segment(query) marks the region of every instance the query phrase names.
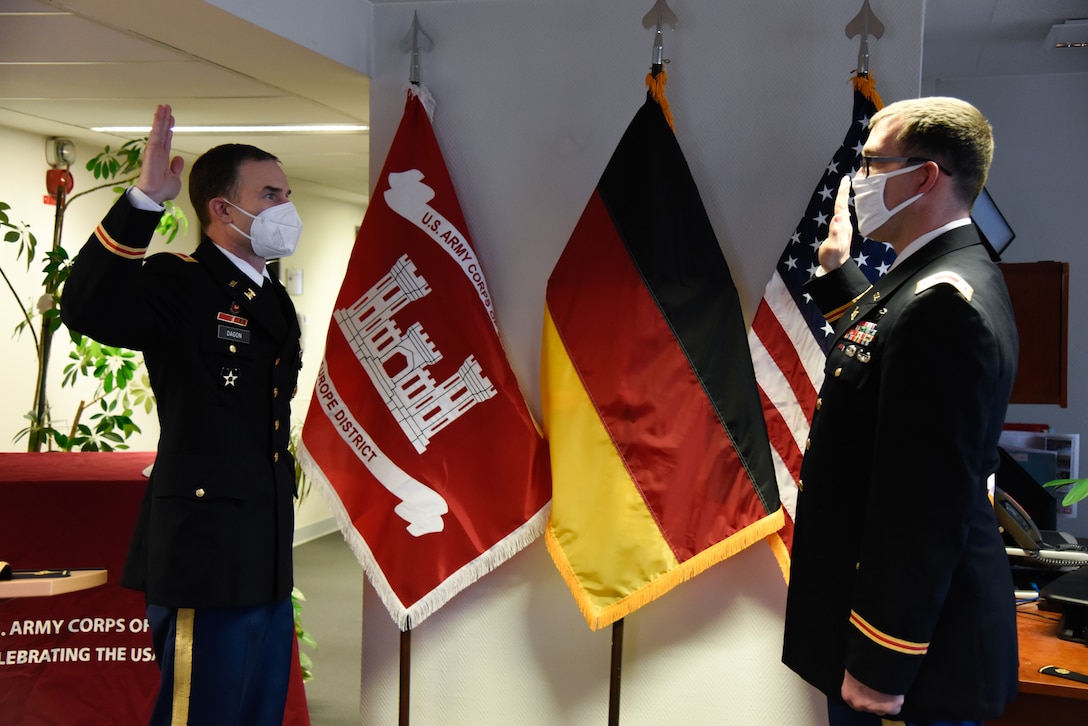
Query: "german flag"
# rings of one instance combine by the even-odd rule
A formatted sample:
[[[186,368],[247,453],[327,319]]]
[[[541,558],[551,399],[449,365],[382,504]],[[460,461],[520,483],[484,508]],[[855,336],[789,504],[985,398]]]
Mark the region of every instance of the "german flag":
[[[549,279],[547,288],[542,360],[542,404],[552,463],[553,505],[546,538],[548,548],[592,630],[618,620],[714,564],[775,533],[783,523],[768,440],[737,292],[659,93],[655,93],[652,89],[619,143]]]

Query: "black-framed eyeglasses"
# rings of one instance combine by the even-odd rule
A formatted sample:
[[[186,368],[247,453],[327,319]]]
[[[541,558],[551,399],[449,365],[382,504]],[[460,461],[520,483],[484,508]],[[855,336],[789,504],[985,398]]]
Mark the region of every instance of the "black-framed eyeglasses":
[[[870,167],[872,163],[919,163],[930,162],[934,160],[918,157],[888,156],[861,156],[861,167],[864,171],[867,177],[871,174]],[[940,171],[951,177],[953,174],[938,163],[934,161]]]

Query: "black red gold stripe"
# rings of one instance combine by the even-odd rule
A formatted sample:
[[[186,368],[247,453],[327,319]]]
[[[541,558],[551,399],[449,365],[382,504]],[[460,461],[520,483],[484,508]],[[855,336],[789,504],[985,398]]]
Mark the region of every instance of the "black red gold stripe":
[[[123,258],[137,260],[143,258],[146,253],[146,248],[140,248],[123,245],[110,235],[103,225],[99,225],[95,231],[95,235],[103,246],[110,252]]]
[[[850,622],[863,634],[875,643],[891,650],[910,655],[925,655],[928,651],[929,643],[919,643],[895,637],[876,628],[855,612],[851,610]]]
[[[832,323],[836,321],[852,306],[866,294],[873,287],[871,286],[848,303],[832,310],[825,314],[825,319]]]

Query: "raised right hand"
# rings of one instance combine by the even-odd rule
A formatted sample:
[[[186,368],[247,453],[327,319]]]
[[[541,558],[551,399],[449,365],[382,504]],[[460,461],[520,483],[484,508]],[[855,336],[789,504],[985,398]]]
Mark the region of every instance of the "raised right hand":
[[[181,190],[181,173],[185,162],[180,156],[170,157],[174,119],[170,105],[159,105],[156,110],[148,140],[143,156],[141,170],[136,186],[155,202],[159,203],[176,198]]]
[[[850,177],[844,174],[837,191],[834,207],[834,214],[830,223],[828,238],[822,242],[818,251],[818,258],[821,265],[827,271],[835,270],[845,263],[849,256],[854,232],[849,215],[849,196],[851,188]]]

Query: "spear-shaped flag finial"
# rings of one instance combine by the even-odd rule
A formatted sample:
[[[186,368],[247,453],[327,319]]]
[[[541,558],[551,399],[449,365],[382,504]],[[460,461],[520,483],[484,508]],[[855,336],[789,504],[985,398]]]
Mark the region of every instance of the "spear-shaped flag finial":
[[[652,71],[655,76],[662,70],[664,63],[668,62],[663,56],[663,36],[662,29],[665,25],[671,28],[676,28],[677,17],[667,4],[666,0],[656,0],[655,4],[645,16],[642,21],[645,28],[656,28],[652,60]]]
[[[869,75],[869,56],[868,37],[881,38],[884,33],[884,26],[872,11],[869,0],[864,0],[863,6],[857,15],[847,24],[845,31],[848,39],[860,35],[860,40],[857,73],[861,75]]]
[[[418,13],[414,11],[411,28],[401,41],[400,45],[402,52],[411,52],[410,60],[409,83],[416,84],[421,83],[420,50],[429,51],[433,48],[433,40],[421,27],[418,20]]]

